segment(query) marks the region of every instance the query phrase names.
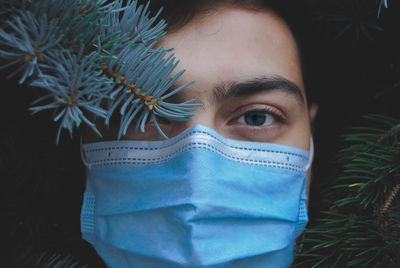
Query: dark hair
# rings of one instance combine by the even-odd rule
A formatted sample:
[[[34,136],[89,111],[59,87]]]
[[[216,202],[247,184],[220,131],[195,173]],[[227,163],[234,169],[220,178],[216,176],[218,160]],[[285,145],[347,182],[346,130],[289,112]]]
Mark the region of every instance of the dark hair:
[[[309,12],[309,8],[305,1],[293,0],[192,0],[188,1],[176,0],[151,0],[150,4],[150,9],[154,14],[162,8],[162,12],[160,18],[165,19],[168,24],[167,28],[167,32],[173,32],[178,30],[184,26],[194,18],[197,14],[207,13],[217,6],[225,3],[242,7],[254,10],[272,10],[286,22],[290,29],[296,41],[299,52],[303,77],[307,90],[307,97],[310,104],[311,94],[309,79],[309,56],[314,50],[314,43],[312,40],[313,35],[311,30],[311,16]]]

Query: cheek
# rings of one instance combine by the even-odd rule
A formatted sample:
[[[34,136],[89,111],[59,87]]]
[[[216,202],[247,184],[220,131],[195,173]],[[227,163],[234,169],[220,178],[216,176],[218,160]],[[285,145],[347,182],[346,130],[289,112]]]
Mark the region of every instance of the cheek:
[[[308,151],[310,150],[310,144],[311,130],[309,122],[309,120],[305,118],[300,120],[299,120],[287,126],[287,130],[276,140],[276,143],[278,143],[295,147]]]
[[[267,142],[276,143],[273,138],[280,135],[286,130],[286,126],[278,122],[275,122],[265,127],[252,127],[242,124],[223,126],[220,131],[222,135],[228,138],[238,140],[243,140],[257,142]]]

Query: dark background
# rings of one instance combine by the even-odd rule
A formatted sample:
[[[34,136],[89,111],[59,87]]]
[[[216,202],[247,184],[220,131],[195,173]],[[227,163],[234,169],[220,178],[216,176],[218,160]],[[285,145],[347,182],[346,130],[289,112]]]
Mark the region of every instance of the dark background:
[[[79,146],[79,133],[75,131],[73,139],[68,138],[68,133],[63,133],[60,144],[56,147],[55,142],[57,126],[51,119],[51,112],[44,112],[31,116],[27,109],[37,95],[34,89],[17,85],[14,79],[5,78],[10,71],[6,70],[1,73],[0,113],[1,117],[0,146],[0,203],[2,207],[2,232],[0,240],[6,244],[7,250],[2,252],[5,267],[34,267],[33,263],[37,263],[37,267],[44,267],[40,260],[56,254],[61,257],[71,256],[79,260],[79,265],[88,264],[92,267],[100,267],[101,263],[89,245],[80,239],[80,226],[79,217],[84,187],[84,169],[80,161]],[[309,82],[307,89],[313,101],[319,105],[319,111],[316,119],[314,136],[316,148],[313,179],[310,199],[310,217],[312,221],[318,214],[320,200],[324,198],[319,194],[335,165],[334,155],[343,145],[341,136],[353,126],[361,124],[362,116],[368,113],[378,113],[399,117],[400,88],[396,83],[400,82],[399,21],[399,1],[389,1],[389,9],[383,9],[379,18],[377,18],[378,0],[331,0],[329,1],[310,1],[312,22],[308,37],[311,43],[304,51],[307,59]]]

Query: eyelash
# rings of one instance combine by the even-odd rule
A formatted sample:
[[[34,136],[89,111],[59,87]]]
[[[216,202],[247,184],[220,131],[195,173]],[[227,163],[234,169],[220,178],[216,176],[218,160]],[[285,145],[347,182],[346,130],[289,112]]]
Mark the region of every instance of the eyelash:
[[[247,106],[238,108],[234,113],[235,114],[240,114],[237,116],[233,118],[235,119],[231,120],[231,123],[237,123],[237,122],[241,117],[246,115],[246,113],[253,112],[259,112],[268,114],[272,116],[276,121],[281,123],[285,123],[286,119],[284,114],[278,109],[274,107],[263,105],[253,105],[251,106]],[[264,126],[248,126],[251,127],[257,127],[259,128]]]

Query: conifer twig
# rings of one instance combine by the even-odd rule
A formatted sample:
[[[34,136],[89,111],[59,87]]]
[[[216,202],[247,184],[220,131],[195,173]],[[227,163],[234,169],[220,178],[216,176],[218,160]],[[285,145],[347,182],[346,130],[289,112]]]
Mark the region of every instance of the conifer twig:
[[[396,131],[400,129],[400,124],[398,124],[394,126],[389,129],[382,137],[378,139],[378,142],[380,142],[389,136],[392,136]]]
[[[387,199],[385,203],[380,212],[381,216],[382,216],[387,213],[395,198],[397,197],[400,192],[400,184],[397,184],[394,188],[393,190]]]

